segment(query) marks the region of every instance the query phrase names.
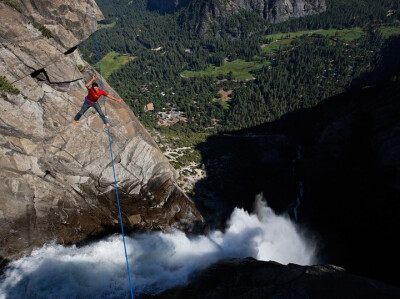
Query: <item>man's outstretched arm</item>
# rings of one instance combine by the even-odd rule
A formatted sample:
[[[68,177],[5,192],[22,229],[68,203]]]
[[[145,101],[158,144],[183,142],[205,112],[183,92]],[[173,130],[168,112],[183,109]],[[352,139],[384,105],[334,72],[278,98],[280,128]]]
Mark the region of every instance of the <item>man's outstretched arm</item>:
[[[87,83],[86,83],[85,87],[86,86],[89,90],[90,86],[97,77],[96,74],[94,74],[91,80]]]
[[[108,94],[107,97],[119,103],[123,101],[122,100],[121,98],[119,99],[118,99],[113,96]]]

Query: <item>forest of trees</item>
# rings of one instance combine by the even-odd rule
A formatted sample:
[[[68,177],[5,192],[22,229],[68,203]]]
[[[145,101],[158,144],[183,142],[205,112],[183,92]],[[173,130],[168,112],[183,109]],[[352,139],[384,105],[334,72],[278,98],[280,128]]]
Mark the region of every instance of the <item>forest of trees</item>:
[[[172,106],[185,114],[188,122],[179,126],[182,130],[201,131],[212,126],[217,131],[241,129],[274,120],[291,111],[314,106],[321,101],[345,90],[350,87],[354,79],[378,66],[381,50],[387,42],[379,31],[380,26],[400,26],[400,1],[392,0],[366,1],[344,0],[327,0],[327,12],[272,25],[254,13],[243,11],[226,19],[208,20],[208,31],[201,35],[198,28],[204,25],[204,7],[190,6],[172,14],[147,10],[147,0],[99,0],[98,3],[106,18],[102,24],[116,23],[97,32],[102,57],[113,51],[133,57],[129,62],[110,75],[108,81],[126,101],[146,127],[157,127],[157,112]],[[360,38],[345,42],[337,38],[313,34],[297,37],[286,47],[279,48],[272,53],[264,54],[261,47],[267,34],[303,30],[356,28],[361,27],[364,33]],[[187,78],[181,75],[184,70],[198,71],[205,70],[211,65],[218,67],[239,58],[248,61],[270,62],[253,73],[255,79],[247,81],[235,80],[231,73],[224,76],[198,76]],[[85,59],[93,65],[97,64],[93,41],[89,39],[79,47]],[[228,109],[215,100],[219,89],[233,90]],[[142,107],[150,102],[154,103],[155,111],[146,113]]]

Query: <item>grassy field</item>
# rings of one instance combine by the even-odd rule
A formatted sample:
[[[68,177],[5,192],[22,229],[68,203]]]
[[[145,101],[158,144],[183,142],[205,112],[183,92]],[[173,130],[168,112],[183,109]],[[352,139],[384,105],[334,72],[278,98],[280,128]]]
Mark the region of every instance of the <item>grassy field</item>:
[[[285,33],[278,33],[264,36],[264,40],[270,43],[265,46],[277,47],[273,44],[277,43],[282,42],[286,40],[292,40],[298,36],[315,34],[320,35],[331,37],[335,37],[335,36],[339,39],[343,41],[352,41],[357,39],[363,36],[363,32],[361,28],[357,27],[353,27],[355,28],[339,30],[338,29],[316,30],[305,30],[293,32]]]
[[[244,80],[253,78],[252,71],[260,69],[264,66],[269,65],[269,61],[264,59],[274,54],[278,50],[288,48],[294,39],[300,36],[309,35],[323,36],[337,39],[343,42],[351,42],[360,38],[365,34],[360,27],[355,27],[349,29],[305,30],[287,33],[278,33],[264,36],[264,40],[265,44],[261,45],[262,50],[261,53],[262,57],[255,57],[253,61],[246,62],[246,61],[240,59],[230,62],[226,62],[222,67],[210,66],[205,70],[201,71],[184,71],[182,74],[183,77],[208,76],[216,76],[221,75],[225,77],[228,76],[228,73],[232,72],[233,78],[239,80]],[[393,35],[400,34],[400,27],[392,26],[391,27],[383,26],[380,29],[384,37],[387,38]]]
[[[345,42],[350,42],[356,40],[360,38],[364,35],[364,33],[362,29],[358,27],[353,27],[355,28],[339,30],[335,29],[321,30],[317,32],[316,33],[316,34],[325,36],[329,37],[333,37]]]
[[[278,50],[281,49],[288,48],[292,41],[293,41],[293,37],[284,39],[280,40],[277,40],[269,44],[264,44],[261,46],[263,55],[270,55],[274,53]]]
[[[292,41],[296,38],[300,36],[307,35],[312,35],[312,34],[338,38],[340,41],[348,42],[356,40],[363,36],[363,32],[361,28],[355,27],[356,28],[339,30],[335,29],[321,30],[305,30],[287,33],[278,33],[264,36],[264,41],[270,42],[262,45],[262,53],[267,56],[272,54],[279,49],[283,49],[288,48]]]
[[[280,40],[286,38],[292,38],[303,35],[308,35],[317,32],[316,30],[304,30],[300,31],[285,33],[279,33],[268,35],[265,36],[264,39],[266,41],[274,42],[272,41]]]
[[[102,24],[98,24],[98,30],[109,28],[114,27],[116,25],[116,21],[112,22],[114,23],[106,24],[107,25]]]
[[[390,26],[387,27],[383,26],[379,28],[382,34],[385,38],[389,38],[391,36],[396,35],[400,35],[400,27]]]
[[[184,71],[182,74],[183,77],[208,76],[216,76],[221,75],[225,77],[231,72],[234,79],[241,80],[245,80],[254,78],[250,71],[257,70],[261,68],[265,65],[269,65],[269,62],[262,63],[259,61],[252,61],[248,62],[238,59],[231,62],[226,62],[222,67],[211,66],[203,71]]]
[[[111,73],[115,71],[128,62],[134,58],[127,56],[129,55],[122,55],[116,52],[112,51],[113,52],[109,52],[106,56],[101,59],[101,64],[102,74],[105,79],[107,79],[111,74]]]

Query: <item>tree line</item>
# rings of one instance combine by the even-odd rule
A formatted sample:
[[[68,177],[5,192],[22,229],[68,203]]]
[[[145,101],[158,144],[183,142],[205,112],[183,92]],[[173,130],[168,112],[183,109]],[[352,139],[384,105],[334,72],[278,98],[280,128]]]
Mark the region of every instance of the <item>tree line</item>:
[[[124,0],[98,0],[99,5],[106,17],[105,23],[116,22],[115,26],[99,30],[97,34],[102,57],[111,51],[127,54],[135,58],[112,74],[108,81],[128,103],[146,126],[155,128],[158,118],[156,113],[172,106],[184,113],[188,120],[187,124],[181,124],[182,128],[197,131],[216,125],[217,130],[239,129],[274,120],[291,111],[314,106],[319,102],[344,90],[363,73],[375,67],[385,41],[376,29],[378,25],[394,23],[400,19],[400,2],[395,0],[367,1],[327,0],[328,9],[325,13],[287,21],[280,24],[270,24],[255,13],[243,11],[225,19],[209,21],[207,29],[201,36],[196,28],[204,17],[202,8],[183,9],[173,14],[147,10],[147,0],[128,1]],[[305,36],[294,39],[288,48],[282,48],[264,58],[272,62],[253,74],[256,80],[247,82],[236,81],[232,76],[225,76],[226,81],[211,76],[188,78],[181,77],[182,70],[204,71],[209,65],[222,66],[228,60],[243,59],[249,61],[262,56],[261,47],[265,34],[309,29],[332,28],[350,28],[356,26],[363,27],[365,35],[359,39],[351,42],[342,42],[335,37]],[[79,47],[85,59],[95,66],[96,58],[92,40],[88,40]],[[215,99],[220,88],[233,90],[228,110],[223,108]],[[155,112],[145,112],[143,108],[148,101],[154,103]]]

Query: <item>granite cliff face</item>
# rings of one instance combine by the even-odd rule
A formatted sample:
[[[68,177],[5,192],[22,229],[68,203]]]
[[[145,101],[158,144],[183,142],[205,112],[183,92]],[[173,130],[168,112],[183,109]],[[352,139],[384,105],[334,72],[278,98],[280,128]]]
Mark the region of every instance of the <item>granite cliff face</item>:
[[[266,19],[273,23],[283,22],[290,18],[295,17],[301,17],[318,13],[320,13],[326,10],[326,5],[325,0],[253,0],[232,0],[228,1],[227,5],[231,10],[235,11],[240,8],[242,9],[254,11]]]
[[[210,15],[214,17],[225,17],[238,12],[241,9],[255,12],[272,23],[282,22],[293,17],[300,17],[320,13],[326,10],[326,5],[325,0],[243,0],[229,0],[225,1],[217,0],[194,0],[190,1],[186,0],[149,0],[149,7],[171,12],[172,11],[190,3],[192,7],[202,7],[204,16]]]
[[[191,0],[148,0],[148,8],[150,9],[154,9],[163,11],[172,12],[176,10],[189,3],[190,3]]]
[[[0,74],[20,91],[18,95],[4,91],[0,97],[0,251],[0,257],[14,258],[52,240],[65,244],[75,243],[92,236],[119,230],[119,220],[114,187],[107,132],[99,116],[91,108],[76,125],[72,125],[72,119],[81,106],[86,93],[85,83],[89,80],[94,71],[81,59],[76,46],[91,35],[93,29],[92,12],[98,20],[103,17],[94,1],[73,2],[37,0],[14,0],[12,6],[0,1]],[[125,103],[118,103],[107,99],[107,111],[111,125],[110,129],[124,223],[127,229],[158,229],[167,230],[173,227],[187,231],[201,230],[204,223],[202,217],[194,205],[174,183],[175,172],[152,139]],[[105,91],[118,97],[115,91],[105,83]]]

